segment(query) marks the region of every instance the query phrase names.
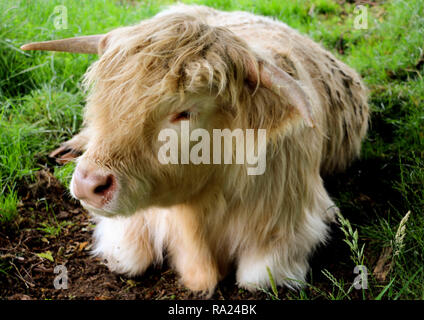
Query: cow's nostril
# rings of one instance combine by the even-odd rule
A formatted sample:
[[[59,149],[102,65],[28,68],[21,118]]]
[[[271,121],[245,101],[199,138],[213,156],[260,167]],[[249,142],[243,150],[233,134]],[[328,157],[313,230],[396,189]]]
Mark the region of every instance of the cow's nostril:
[[[104,195],[109,191],[113,189],[114,181],[114,179],[112,175],[108,175],[104,183],[100,185],[99,185],[94,189],[94,193],[97,195]]]
[[[117,178],[112,174],[105,174],[95,170],[90,170],[77,166],[73,176],[71,187],[72,195],[76,198],[98,208],[102,207],[113,199],[118,187]]]
[[[71,188],[71,192],[74,197],[96,208],[100,208],[111,201],[116,193],[118,188],[118,179],[111,173],[104,173],[96,168],[84,167],[78,165],[72,178]]]

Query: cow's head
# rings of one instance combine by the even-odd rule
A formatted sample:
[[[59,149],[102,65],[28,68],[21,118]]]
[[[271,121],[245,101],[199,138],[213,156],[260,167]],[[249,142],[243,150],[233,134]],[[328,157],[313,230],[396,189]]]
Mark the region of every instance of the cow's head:
[[[163,143],[157,139],[162,129],[173,128],[179,133],[180,121],[190,120],[190,129],[203,128],[212,133],[212,129],[236,128],[267,129],[268,137],[277,128],[297,122],[312,125],[311,108],[305,92],[289,74],[262,58],[241,39],[225,28],[209,26],[184,13],[152,18],[134,26],[116,29],[104,35],[100,35],[35,43],[23,46],[23,50],[45,50],[90,53],[98,53],[101,57],[89,69],[85,77],[85,81],[89,94],[84,116],[84,125],[90,137],[85,152],[78,160],[71,184],[71,193],[77,198],[92,212],[105,215],[129,215],[142,208],[153,206],[169,206],[187,201],[198,195],[211,184],[228,180],[232,174],[223,176],[222,165],[171,164],[163,165],[158,158],[158,150]]]

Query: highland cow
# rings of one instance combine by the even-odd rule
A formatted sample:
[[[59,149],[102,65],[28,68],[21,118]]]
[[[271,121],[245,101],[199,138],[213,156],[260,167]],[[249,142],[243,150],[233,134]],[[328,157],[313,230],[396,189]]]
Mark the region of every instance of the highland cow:
[[[111,270],[131,276],[142,274],[151,264],[161,263],[166,255],[186,287],[194,291],[212,292],[219,281],[234,267],[238,286],[252,290],[270,286],[269,269],[277,284],[294,288],[300,286],[308,270],[308,259],[315,248],[328,239],[328,225],[334,218],[336,207],[324,188],[321,174],[342,170],[357,156],[368,125],[367,91],[357,73],[316,43],[281,22],[244,12],[223,12],[201,6],[176,5],[136,25],[113,30],[107,34],[27,44],[23,50],[48,50],[100,54],[100,59],[91,65],[85,76],[84,83],[89,93],[84,114],[84,126],[81,132],[54,152],[56,157],[75,158],[77,164],[71,183],[71,192],[96,219],[94,253],[104,258]],[[157,157],[161,142],[157,139],[161,129],[178,128],[180,121],[189,121],[191,130],[202,128],[210,132],[214,129],[266,129],[266,171],[260,175],[248,175],[244,164],[161,164]]]

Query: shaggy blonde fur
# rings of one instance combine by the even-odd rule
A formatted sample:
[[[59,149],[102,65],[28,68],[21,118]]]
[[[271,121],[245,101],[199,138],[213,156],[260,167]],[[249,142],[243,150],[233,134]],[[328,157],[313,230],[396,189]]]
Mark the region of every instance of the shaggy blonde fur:
[[[100,59],[92,65],[86,75],[85,82],[90,91],[85,114],[85,129],[71,141],[68,146],[85,150],[77,165],[113,173],[118,179],[118,191],[112,201],[100,210],[86,206],[91,212],[99,214],[95,234],[96,245],[95,253],[107,259],[111,270],[132,275],[140,274],[152,263],[161,263],[165,252],[180,275],[184,285],[195,291],[211,292],[231,267],[235,265],[238,285],[250,290],[270,286],[267,266],[278,284],[297,288],[305,278],[308,267],[308,258],[316,246],[327,239],[327,223],[334,218],[335,206],[324,188],[321,174],[344,169],[352,159],[359,155],[361,142],[367,130],[368,115],[367,92],[357,73],[320,46],[281,22],[243,12],[222,12],[201,6],[177,5],[137,25],[113,30],[103,40],[99,49]],[[159,130],[176,126],[169,121],[171,115],[189,109],[193,116],[190,120],[191,129],[204,128],[210,132],[215,128],[267,129],[267,170],[261,176],[248,176],[244,165],[161,165],[157,158]],[[291,76],[310,102],[314,127],[308,126],[298,106],[279,92],[265,85],[264,71],[273,82],[272,69],[266,66],[275,66]]]

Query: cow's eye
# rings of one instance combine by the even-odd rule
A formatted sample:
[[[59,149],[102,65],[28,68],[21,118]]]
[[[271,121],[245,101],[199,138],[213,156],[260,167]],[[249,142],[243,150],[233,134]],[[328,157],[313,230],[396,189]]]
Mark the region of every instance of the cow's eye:
[[[188,111],[184,111],[182,112],[177,114],[172,118],[172,122],[178,122],[176,121],[186,120],[190,119],[190,112]]]

